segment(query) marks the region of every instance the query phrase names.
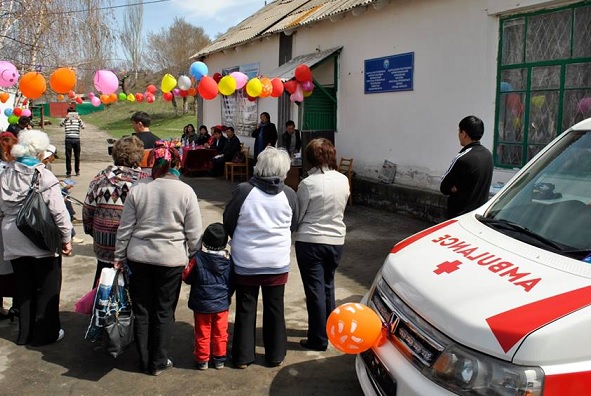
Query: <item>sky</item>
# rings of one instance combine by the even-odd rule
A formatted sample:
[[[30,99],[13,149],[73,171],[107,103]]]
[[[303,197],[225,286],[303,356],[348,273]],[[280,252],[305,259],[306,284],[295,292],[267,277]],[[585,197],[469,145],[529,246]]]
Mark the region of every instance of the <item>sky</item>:
[[[186,22],[190,23],[195,26],[202,27],[207,35],[213,40],[218,33],[224,33],[231,27],[237,24],[253,13],[265,6],[265,0],[161,0],[157,2],[153,0],[144,0],[144,15],[143,32],[145,37],[149,32],[156,32],[171,25],[175,17],[184,18]],[[113,9],[119,19],[125,14],[125,7]],[[128,4],[127,0],[113,0],[113,6]]]

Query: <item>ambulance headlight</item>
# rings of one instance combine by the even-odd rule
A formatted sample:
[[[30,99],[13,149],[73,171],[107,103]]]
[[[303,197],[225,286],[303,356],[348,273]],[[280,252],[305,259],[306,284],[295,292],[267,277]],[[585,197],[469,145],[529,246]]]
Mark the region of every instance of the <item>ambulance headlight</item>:
[[[425,369],[424,373],[441,386],[459,395],[516,396],[526,395],[531,396],[541,395],[544,372],[538,367],[520,366],[454,345],[449,345],[430,368]]]

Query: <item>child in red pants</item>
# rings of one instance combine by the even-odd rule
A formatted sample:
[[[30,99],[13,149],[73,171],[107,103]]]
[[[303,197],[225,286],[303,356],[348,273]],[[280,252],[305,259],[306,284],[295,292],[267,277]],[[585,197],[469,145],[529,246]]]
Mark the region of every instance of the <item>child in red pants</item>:
[[[213,223],[206,228],[202,238],[202,249],[191,258],[183,274],[183,279],[186,283],[191,285],[191,289],[188,304],[189,308],[194,311],[194,355],[197,369],[206,370],[209,365],[210,356],[212,356],[215,369],[223,369],[226,360],[228,333],[228,312],[231,298],[230,281],[231,268],[228,252],[225,248],[228,241],[228,237],[221,223]]]

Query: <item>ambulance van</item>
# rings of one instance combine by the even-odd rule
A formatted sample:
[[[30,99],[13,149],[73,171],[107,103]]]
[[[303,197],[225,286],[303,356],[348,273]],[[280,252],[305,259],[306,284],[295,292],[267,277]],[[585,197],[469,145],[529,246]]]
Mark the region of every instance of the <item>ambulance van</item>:
[[[477,210],[434,226],[410,237],[393,247],[363,301],[377,312],[384,325],[381,343],[356,357],[356,372],[365,395],[428,396],[450,395],[499,396],[544,396],[591,395],[591,118],[577,124],[559,136],[522,169],[488,202]]]

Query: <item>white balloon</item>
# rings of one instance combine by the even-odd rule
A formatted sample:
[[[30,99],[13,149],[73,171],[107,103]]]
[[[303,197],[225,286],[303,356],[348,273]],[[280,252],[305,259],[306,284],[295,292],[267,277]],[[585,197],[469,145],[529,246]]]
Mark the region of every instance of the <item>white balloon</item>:
[[[185,75],[180,75],[177,81],[177,86],[182,90],[188,90],[191,86],[191,81],[189,77]]]

